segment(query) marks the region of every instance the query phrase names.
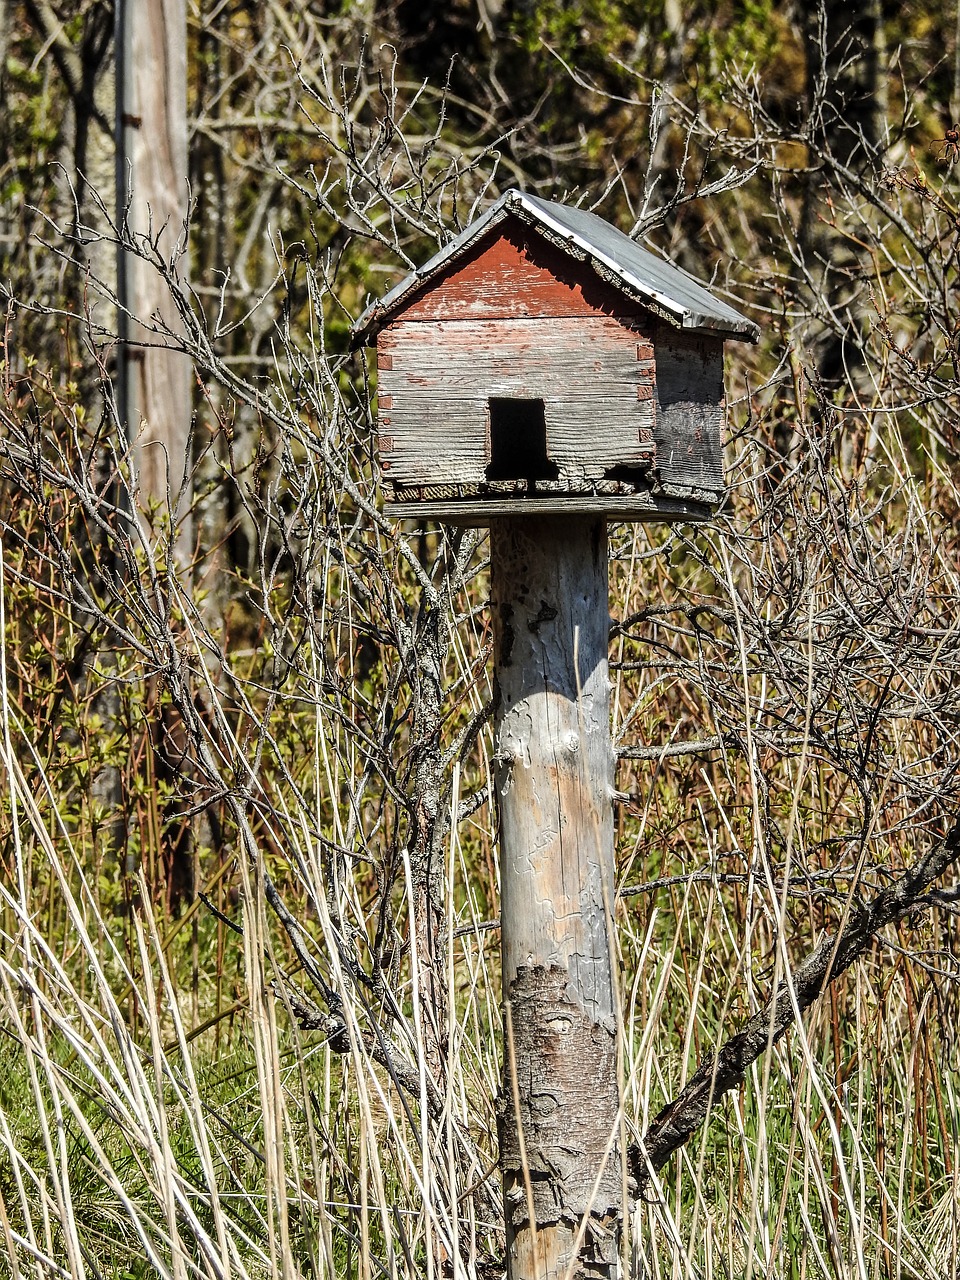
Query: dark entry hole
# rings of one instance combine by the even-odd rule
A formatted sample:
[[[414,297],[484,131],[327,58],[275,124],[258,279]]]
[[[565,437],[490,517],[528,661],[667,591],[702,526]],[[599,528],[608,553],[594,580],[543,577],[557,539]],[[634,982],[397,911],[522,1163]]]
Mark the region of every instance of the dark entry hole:
[[[487,478],[491,480],[550,480],[559,478],[558,467],[548,459],[544,403],[543,399],[491,398],[489,402],[490,426],[490,460],[486,470]]]
[[[638,487],[649,488],[651,479],[650,471],[654,464],[654,460],[652,458],[649,466],[620,464],[605,469],[603,473],[604,479],[630,484]]]

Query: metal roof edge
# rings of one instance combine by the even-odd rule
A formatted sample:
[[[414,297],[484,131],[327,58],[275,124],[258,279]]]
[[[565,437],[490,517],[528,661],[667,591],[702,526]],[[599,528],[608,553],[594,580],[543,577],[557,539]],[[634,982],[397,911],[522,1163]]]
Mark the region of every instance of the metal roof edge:
[[[534,205],[523,198],[525,193],[518,193],[521,197],[521,202],[531,215],[529,221],[544,223],[565,242],[572,242],[593,262],[599,262],[617,277],[627,283],[631,289],[653,300],[670,314],[678,317],[676,323],[680,328],[686,309],[674,300],[662,295],[646,283],[638,280],[615,261],[577,233],[565,227],[543,207],[547,202],[538,202]]]
[[[532,221],[548,223],[554,232],[568,242],[572,240],[595,262],[599,262],[622,281],[630,292],[652,300],[660,308],[676,318],[678,328],[695,331],[708,331],[754,342],[759,340],[760,326],[736,312],[733,307],[719,299],[714,300],[738,319],[732,323],[725,323],[720,316],[711,317],[691,310],[688,306],[665,294],[606,254],[594,244],[564,225],[550,214],[549,206],[553,203],[517,191],[519,198],[532,215]],[[689,284],[713,297],[707,284],[670,261],[638,245],[611,223],[605,225],[633,246],[657,260],[659,265],[685,279]],[[570,205],[571,210],[583,213],[589,212]]]
[[[510,213],[515,213],[527,224],[547,231],[549,239],[559,240],[561,249],[573,246],[601,276],[614,275],[613,285],[621,281],[623,289],[642,303],[647,299],[662,316],[682,330],[711,333],[737,340],[755,342],[759,340],[761,327],[719,299],[714,300],[730,317],[700,313],[644,280],[593,242],[569,226],[550,211],[552,203],[510,187],[491,207],[421,266],[409,274],[385,295],[366,308],[351,329],[351,350],[371,340],[408,294],[426,284],[451,261]],[[712,299],[708,286],[676,265],[643,249],[611,224],[604,225],[637,249],[654,258],[662,268],[675,273]],[[589,212],[571,207],[572,212],[585,214]]]
[[[719,318],[690,313],[685,319],[682,328],[689,331],[715,334],[735,340],[757,342],[761,334],[760,326],[744,317],[741,325],[737,327],[725,323]]]

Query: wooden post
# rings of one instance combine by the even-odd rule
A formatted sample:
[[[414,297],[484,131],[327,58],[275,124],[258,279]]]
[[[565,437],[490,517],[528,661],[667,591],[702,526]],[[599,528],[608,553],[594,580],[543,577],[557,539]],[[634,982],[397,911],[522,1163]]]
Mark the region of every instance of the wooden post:
[[[118,217],[136,237],[147,237],[166,261],[177,258],[180,274],[186,273],[185,236],[188,205],[185,0],[117,0],[117,181]],[[121,250],[118,265],[119,326],[118,403],[133,448],[142,508],[158,505],[163,513],[171,503],[170,517],[178,531],[175,548],[182,563],[189,559],[189,470],[187,454],[192,410],[192,362],[163,331],[176,335],[182,326],[166,280],[147,256]]]
[[[496,751],[500,816],[501,905],[505,1042],[500,1140],[507,1229],[508,1280],[561,1280],[565,1276],[610,1280],[617,1275],[623,1209],[619,1139],[616,1034],[609,913],[614,891],[612,790],[614,781],[609,709],[607,548],[606,525],[602,517],[520,517],[495,521],[491,528],[492,601],[496,648]]]

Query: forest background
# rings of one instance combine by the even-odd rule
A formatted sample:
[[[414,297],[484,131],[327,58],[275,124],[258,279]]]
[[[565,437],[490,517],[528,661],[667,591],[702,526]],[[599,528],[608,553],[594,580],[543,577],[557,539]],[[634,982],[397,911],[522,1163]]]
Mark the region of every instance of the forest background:
[[[957,529],[960,9],[922,3],[702,4],[481,0],[191,4],[188,27],[191,213],[172,250],[131,231],[114,207],[114,14],[107,0],[5,0],[0,7],[0,175],[2,638],[0,857],[0,1234],[7,1275],[18,1276],[491,1276],[503,1273],[496,1106],[502,1057],[485,542],[481,532],[397,527],[379,515],[372,453],[375,370],[347,339],[361,309],[511,186],[587,206],[706,280],[763,326],[760,345],[728,361],[728,504],[709,525],[613,528],[611,569],[624,1173],[633,1202],[623,1249],[636,1276],[952,1277],[959,1273],[957,805],[960,554]],[[165,500],[144,507],[115,396],[118,250],[150,262],[177,301],[178,339],[194,359],[194,419],[179,535]]]

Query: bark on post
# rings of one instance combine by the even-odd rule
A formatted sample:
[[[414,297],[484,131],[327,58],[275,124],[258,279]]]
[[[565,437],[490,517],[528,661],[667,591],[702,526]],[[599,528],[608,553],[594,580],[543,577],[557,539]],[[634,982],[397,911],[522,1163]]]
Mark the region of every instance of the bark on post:
[[[185,0],[117,0],[117,191],[120,219],[137,239],[145,238],[143,254],[121,250],[118,266],[118,293],[121,306],[118,381],[118,403],[134,450],[141,507],[168,511],[177,533],[175,547],[180,563],[188,561],[190,542],[190,501],[187,454],[192,410],[192,364],[175,342],[182,325],[167,282],[153,259],[177,260],[179,273],[186,274],[186,257],[184,253],[188,201]]]
[[[495,522],[491,529],[492,599],[496,644],[496,742],[500,817],[501,905],[504,1001],[507,1012],[500,1140],[507,1228],[508,1280],[546,1280],[562,1276],[611,1278],[617,1275],[622,1212],[615,1018],[608,911],[613,899],[613,757],[609,721],[607,551],[606,526],[602,518],[523,517]],[[576,1260],[573,1255],[583,1217],[587,1224]]]

